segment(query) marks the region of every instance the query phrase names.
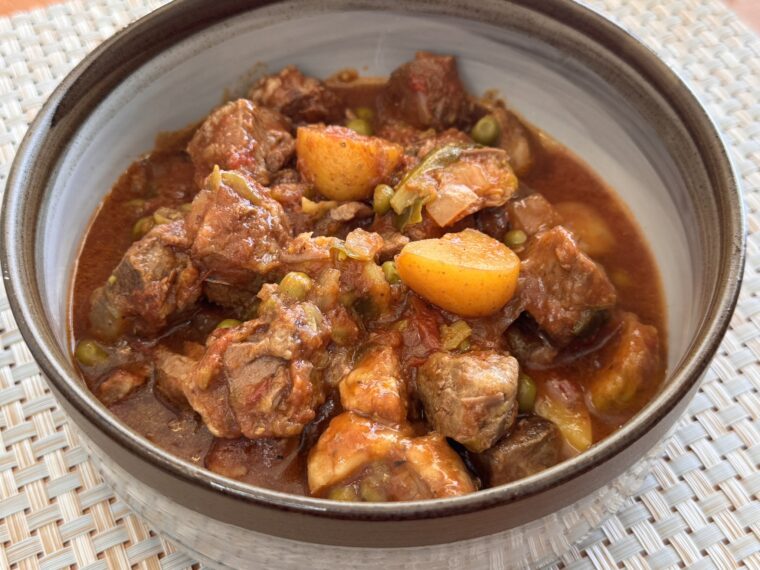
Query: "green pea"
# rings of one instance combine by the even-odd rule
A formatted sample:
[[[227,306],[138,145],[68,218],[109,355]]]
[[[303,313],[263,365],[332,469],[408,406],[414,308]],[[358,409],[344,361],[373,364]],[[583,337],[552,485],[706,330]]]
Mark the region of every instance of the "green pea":
[[[135,241],[141,238],[151,230],[155,225],[155,221],[152,215],[146,216],[139,219],[137,221],[134,225],[132,231],[132,236]]]
[[[507,232],[504,237],[504,242],[508,247],[512,248],[516,248],[522,246],[527,240],[527,236],[525,232],[519,229],[515,229]]]
[[[75,351],[75,357],[83,366],[94,366],[104,364],[108,359],[109,355],[98,343],[92,340],[82,340],[77,345]]]
[[[500,134],[500,127],[499,123],[493,115],[486,115],[477,121],[471,132],[471,135],[474,141],[483,145],[490,146],[498,142]]]
[[[279,285],[279,291],[285,296],[297,301],[303,301],[306,297],[311,289],[313,284],[312,280],[309,276],[302,272],[291,272],[285,275]]]
[[[370,122],[374,119],[375,114],[373,109],[368,107],[359,107],[354,110],[354,114],[355,114],[357,118]]]
[[[392,284],[398,283],[400,282],[400,278],[394,261],[387,261],[382,264],[382,270],[385,277],[388,282]]]
[[[375,187],[373,198],[373,208],[376,214],[383,215],[389,211],[391,207],[391,199],[393,198],[394,192],[393,188],[386,184],[380,184]]]
[[[366,136],[370,136],[374,133],[370,122],[364,119],[359,118],[355,118],[350,120],[346,125],[349,129],[354,130],[358,134]]]
[[[241,324],[240,320],[230,318],[223,320],[217,324],[216,329],[226,329],[235,327]]]
[[[518,389],[517,398],[520,412],[525,413],[532,412],[535,404],[537,388],[533,379],[529,376],[527,374],[521,373],[518,379]]]

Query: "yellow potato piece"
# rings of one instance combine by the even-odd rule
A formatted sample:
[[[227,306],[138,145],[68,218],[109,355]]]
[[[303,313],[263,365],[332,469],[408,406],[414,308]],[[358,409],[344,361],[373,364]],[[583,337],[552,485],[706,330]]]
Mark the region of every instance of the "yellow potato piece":
[[[580,249],[592,257],[598,257],[609,253],[615,245],[615,238],[607,223],[594,208],[586,204],[579,202],[568,201],[555,204],[554,208],[558,211],[563,221],[563,225],[576,237]]]
[[[479,317],[493,314],[504,306],[515,293],[521,260],[512,251],[500,242],[476,230],[467,229],[458,233],[446,234],[442,238],[416,241],[406,245],[396,259],[397,270],[403,282],[414,291],[432,303],[448,311],[464,317]]]
[[[541,394],[537,399],[534,409],[536,414],[556,424],[566,442],[575,452],[582,452],[588,449],[593,442],[592,435],[592,427],[590,415],[587,409],[583,405],[570,406],[546,394]]]
[[[343,201],[369,199],[376,185],[386,180],[399,164],[403,153],[403,147],[384,139],[359,135],[353,130],[338,126],[312,125],[298,128],[296,141],[297,167],[304,179],[313,184],[318,192],[329,199]]]

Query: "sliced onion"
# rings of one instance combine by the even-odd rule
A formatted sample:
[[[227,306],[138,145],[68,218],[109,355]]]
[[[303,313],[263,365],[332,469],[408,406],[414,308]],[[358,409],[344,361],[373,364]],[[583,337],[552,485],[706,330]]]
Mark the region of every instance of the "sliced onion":
[[[479,203],[480,198],[475,192],[465,185],[459,184],[449,184],[439,188],[436,199],[426,205],[427,212],[430,216],[439,226],[444,227],[452,224],[471,212],[478,208],[471,208]]]

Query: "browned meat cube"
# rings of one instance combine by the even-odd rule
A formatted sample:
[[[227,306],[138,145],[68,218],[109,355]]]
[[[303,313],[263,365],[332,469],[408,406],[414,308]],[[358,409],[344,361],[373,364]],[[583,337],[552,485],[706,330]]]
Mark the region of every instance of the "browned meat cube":
[[[264,354],[258,342],[244,342],[231,345],[224,355],[224,362],[230,394],[230,405],[244,436],[251,438],[270,437],[287,437],[299,435],[306,424],[315,417],[315,409],[324,400],[321,391],[315,387],[310,378],[314,366],[306,360],[289,361]]]
[[[155,390],[163,396],[170,403],[178,407],[183,407],[188,405],[187,399],[184,392],[184,386],[189,381],[193,368],[197,365],[197,361],[183,355],[175,353],[160,345],[154,350],[154,358],[156,374],[155,383]]]
[[[481,452],[488,448],[508,431],[515,419],[517,412],[516,398],[518,374],[518,360],[494,351],[476,351],[462,354],[439,352],[433,353],[418,371],[417,388],[428,418],[436,431],[459,442],[472,451]]]
[[[196,169],[196,182],[199,187],[217,165],[223,170],[239,170],[245,172],[258,182],[265,185],[269,184],[272,175],[288,163],[295,151],[295,145],[287,119],[277,112],[254,104],[247,99],[239,99],[221,106],[212,112],[196,132],[187,148]]]
[[[178,408],[189,406],[200,415],[203,422],[215,437],[234,438],[241,436],[241,430],[232,412],[229,402],[229,389],[225,382],[215,382],[205,388],[198,387],[193,376],[200,362],[172,352],[159,345],[155,351],[156,381],[156,390]]]
[[[207,179],[205,187],[194,199],[191,210],[187,217],[187,231],[193,241],[191,251],[194,259],[208,272],[211,279],[233,284],[248,285],[260,274],[268,272],[277,266],[281,249],[288,241],[290,234],[287,218],[280,204],[269,197],[265,189],[253,181],[233,172],[222,172]]]
[[[642,324],[636,315],[624,312],[620,329],[615,338],[606,349],[602,358],[603,368],[596,373],[590,385],[591,400],[597,411],[604,413],[613,413],[623,411],[632,404],[636,395],[648,384],[656,379],[659,366],[659,346],[658,333],[655,327]]]
[[[229,386],[231,407],[240,425],[243,435],[250,438],[273,437],[288,437],[298,435],[306,424],[314,418],[316,408],[325,400],[321,385],[312,378],[313,365],[309,359],[315,352],[323,349],[329,343],[331,328],[326,316],[311,302],[288,302],[279,296],[274,285],[266,285],[261,291],[262,304],[261,315],[251,333],[243,340],[231,343],[223,354],[224,375]]]
[[[511,433],[482,454],[477,457],[476,461],[491,486],[502,485],[532,475],[556,464],[561,460],[562,440],[559,430],[555,424],[537,416],[530,416],[525,418],[519,419]]]
[[[315,410],[324,400],[320,373],[313,374],[312,357],[325,348],[330,339],[331,323],[314,303],[281,297],[277,285],[267,284],[258,295],[262,301],[259,318],[228,329],[218,329],[210,334],[203,358],[193,366],[189,377],[182,380],[181,391],[193,409],[201,415],[209,430],[218,437],[234,438],[243,435],[250,438],[287,437],[298,435],[315,416]]]
[[[418,52],[414,60],[399,67],[392,73],[386,86],[377,98],[382,122],[399,120],[419,129],[433,128],[437,130],[442,130],[467,120],[469,109],[468,98],[457,71],[456,60],[451,56],[440,56],[425,52]]]
[[[510,202],[506,205],[509,221],[512,229],[523,230],[527,236],[532,236],[541,231],[550,229],[560,224],[561,219],[558,213],[548,201],[541,194],[535,193],[524,198]]]
[[[340,97],[320,80],[305,76],[295,66],[291,65],[284,68],[277,74],[264,77],[255,84],[249,94],[249,98],[255,103],[282,113],[297,123],[333,123],[342,120],[343,106]]]
[[[206,300],[227,309],[226,315],[241,320],[249,320],[255,316],[259,301],[257,294],[264,279],[252,279],[250,283],[244,286],[232,285],[224,281],[217,281],[212,278],[205,281],[203,287],[203,294]]]
[[[603,269],[580,250],[569,232],[560,225],[538,234],[532,239],[524,256],[521,267],[521,286],[520,295],[526,310],[557,345],[567,344],[583,331],[599,310],[611,308],[616,302],[616,292]]]
[[[96,393],[100,401],[107,406],[112,405],[124,399],[146,383],[149,376],[149,370],[147,369],[139,373],[122,369],[118,369],[109,374],[107,378],[100,383],[96,389]]]
[[[407,407],[407,396],[406,383],[402,373],[398,353],[398,347],[400,340],[397,335],[387,335],[377,344],[370,345],[356,366],[339,384],[342,408],[373,418],[377,421],[393,424],[401,424],[406,421]],[[390,344],[386,344],[392,337]]]
[[[159,225],[129,248],[105,285],[95,290],[92,296],[90,318],[92,329],[100,338],[111,339],[127,332],[151,336],[157,334],[171,321],[193,307],[201,293],[201,275],[188,254],[189,243],[184,222],[180,221]]]
[[[414,438],[406,431],[380,424],[351,412],[346,412],[334,418],[310,452],[307,465],[309,487],[312,494],[337,500],[374,502],[416,500],[462,495],[476,490],[471,477],[458,455],[449,447],[444,438],[437,434]]]

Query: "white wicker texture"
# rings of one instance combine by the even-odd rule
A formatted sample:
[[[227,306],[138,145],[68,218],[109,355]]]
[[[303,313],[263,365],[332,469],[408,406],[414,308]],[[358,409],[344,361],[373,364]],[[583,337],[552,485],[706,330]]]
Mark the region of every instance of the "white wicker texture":
[[[749,220],[748,263],[740,302],[729,331],[700,391],[661,454],[640,493],[565,556],[557,566],[575,569],[608,568],[760,568],[760,298],[760,212],[760,41],[717,0],[589,0],[588,5],[609,16],[641,38],[683,76],[696,91],[724,133],[744,184]],[[0,568],[36,569],[79,568],[187,568],[193,562],[149,529],[105,485],[76,440],[22,340],[0,288]],[[0,188],[4,182],[16,148],[28,124],[49,92],[73,65],[107,36],[164,1],[80,0],[0,19]]]

